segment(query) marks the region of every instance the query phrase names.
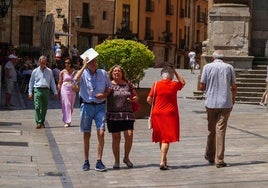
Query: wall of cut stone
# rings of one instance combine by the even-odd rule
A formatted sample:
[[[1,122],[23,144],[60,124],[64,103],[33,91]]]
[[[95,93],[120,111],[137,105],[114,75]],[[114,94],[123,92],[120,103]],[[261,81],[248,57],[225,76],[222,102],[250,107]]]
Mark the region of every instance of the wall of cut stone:
[[[244,5],[227,5],[229,6],[222,5],[218,6],[214,5],[210,11],[209,14],[208,33],[209,37],[208,50],[208,54],[212,54],[215,49],[220,49],[224,50],[225,55],[232,56],[247,56],[249,53],[249,38],[250,16],[249,7]]]

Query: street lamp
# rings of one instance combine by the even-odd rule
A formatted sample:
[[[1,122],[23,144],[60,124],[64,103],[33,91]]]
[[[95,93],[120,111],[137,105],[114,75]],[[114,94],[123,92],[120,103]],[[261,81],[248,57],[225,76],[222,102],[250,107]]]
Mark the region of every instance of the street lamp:
[[[10,5],[11,1],[12,0],[1,0],[0,3],[0,17],[3,17],[1,18],[5,17],[6,14]]]

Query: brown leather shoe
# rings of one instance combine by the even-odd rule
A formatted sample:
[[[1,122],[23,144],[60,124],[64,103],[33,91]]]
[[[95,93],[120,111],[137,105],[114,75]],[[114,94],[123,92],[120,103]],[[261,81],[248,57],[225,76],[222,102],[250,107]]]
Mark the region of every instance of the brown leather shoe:
[[[37,124],[36,129],[41,129],[42,127],[42,125],[41,124]]]

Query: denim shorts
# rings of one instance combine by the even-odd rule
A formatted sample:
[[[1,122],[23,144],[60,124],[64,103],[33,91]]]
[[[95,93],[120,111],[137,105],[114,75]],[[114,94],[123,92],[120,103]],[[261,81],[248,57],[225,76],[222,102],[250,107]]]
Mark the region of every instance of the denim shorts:
[[[105,110],[105,104],[101,104],[95,105],[90,104],[82,103],[80,109],[80,131],[83,132],[91,132],[92,123],[94,119],[94,121],[96,125],[96,129],[99,130],[105,130],[106,113]]]

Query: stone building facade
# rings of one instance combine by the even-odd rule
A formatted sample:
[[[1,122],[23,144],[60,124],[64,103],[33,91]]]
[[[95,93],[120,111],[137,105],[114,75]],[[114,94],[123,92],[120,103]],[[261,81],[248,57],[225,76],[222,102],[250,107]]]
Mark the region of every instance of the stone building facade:
[[[187,55],[189,50],[194,49],[198,54],[201,53],[201,44],[207,37],[207,0],[184,0],[176,1],[178,0],[162,1],[149,0],[147,1],[140,1],[139,11],[140,9],[139,18],[139,39],[145,42],[156,55],[155,64],[156,67],[161,66],[165,62],[173,63],[179,68],[188,68],[188,57]]]
[[[135,1],[125,0],[64,0],[12,0],[13,4],[9,8],[6,15],[0,18],[0,44],[11,44],[17,46],[29,46],[40,47],[40,31],[43,18],[50,13],[54,14],[56,36],[55,34],[55,40],[66,45],[78,44],[81,51],[91,46],[93,47],[107,38],[118,37],[118,31],[121,31],[123,17],[121,13],[123,5],[130,5],[131,9],[131,37],[135,38],[149,45],[156,55],[156,64],[160,64],[164,61],[168,61],[174,63],[181,68],[187,68],[187,58],[185,59],[188,50],[192,48],[200,49],[200,43],[207,39],[207,21],[206,17],[211,9],[215,4],[226,3],[241,3],[248,6],[249,20],[249,30],[244,33],[249,33],[247,47],[245,45],[242,49],[248,48],[248,55],[255,57],[261,57],[265,56],[266,46],[268,35],[267,15],[268,1],[262,0],[255,1],[251,0],[173,0],[166,1],[150,0],[139,0]],[[163,7],[168,7],[167,9],[171,14],[167,14]],[[59,15],[56,11],[59,7],[61,11]],[[169,31],[165,32],[169,26],[166,25],[170,25]],[[242,54],[247,54],[244,50]],[[163,40],[164,38],[170,40]]]
[[[40,36],[41,24],[48,14],[53,14],[55,23],[55,41],[65,45],[66,46],[80,43],[81,50],[94,46],[110,36],[112,36],[114,31],[114,14],[115,10],[114,7],[115,0],[100,0],[96,1],[88,0],[87,1],[79,0],[13,0],[5,16],[0,18],[0,44],[4,43],[16,46],[21,46],[40,47],[41,43]]]

